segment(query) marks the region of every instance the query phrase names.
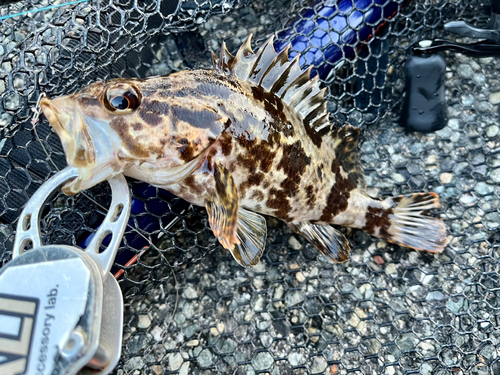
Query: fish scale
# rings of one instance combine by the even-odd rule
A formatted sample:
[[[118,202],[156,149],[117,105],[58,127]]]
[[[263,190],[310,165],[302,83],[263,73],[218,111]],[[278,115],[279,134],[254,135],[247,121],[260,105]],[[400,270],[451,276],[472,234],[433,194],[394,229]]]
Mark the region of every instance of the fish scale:
[[[349,242],[332,224],[362,229],[375,236],[400,245],[438,253],[444,248],[446,230],[441,220],[424,215],[425,211],[439,206],[437,195],[431,192],[377,200],[366,194],[357,154],[359,130],[348,125],[334,131],[329,123],[323,89],[319,88],[318,77],[310,78],[311,69],[301,70],[297,58],[288,62],[288,49],[276,54],[271,37],[255,54],[252,50],[250,36],[234,57],[223,45],[218,58],[213,54],[214,68],[178,72],[169,76],[144,79],[121,79],[91,85],[79,93],[41,102],[42,109],[62,141],[68,164],[78,167],[79,177],[64,187],[65,193],[74,194],[120,173],[165,189],[194,204],[206,207],[211,228],[222,246],[231,251],[236,261],[246,267],[257,264],[265,248],[267,229],[264,214],[280,218],[333,261],[342,262],[348,258]],[[120,108],[115,108],[112,103],[120,103]]]

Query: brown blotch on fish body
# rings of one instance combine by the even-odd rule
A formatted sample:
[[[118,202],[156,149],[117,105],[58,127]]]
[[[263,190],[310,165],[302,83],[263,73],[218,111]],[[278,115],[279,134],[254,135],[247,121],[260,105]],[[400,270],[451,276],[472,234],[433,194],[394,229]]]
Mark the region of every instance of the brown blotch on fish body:
[[[258,172],[249,176],[248,180],[247,181],[250,186],[259,186],[262,182],[265,176],[263,173],[259,172]]]
[[[301,175],[304,171],[309,164],[310,166],[311,159],[305,152],[303,148],[300,139],[294,143],[290,145],[283,145],[283,155],[281,160],[277,167],[279,169],[283,169],[284,173],[290,176]]]
[[[256,191],[253,191],[251,196],[250,197],[250,198],[255,200],[259,202],[263,201],[265,197],[263,192],[259,190],[254,190]]]
[[[110,124],[111,128],[116,131],[123,143],[126,149],[134,156],[141,159],[146,159],[153,155],[161,155],[162,153],[161,148],[155,146],[153,142],[145,142],[140,140],[138,136],[132,135],[129,125],[121,116],[116,116],[112,118]]]
[[[280,161],[277,167],[278,170],[282,169],[286,176],[285,180],[281,184],[281,186],[292,198],[297,194],[302,176],[307,166],[310,165],[311,159],[305,153],[300,140],[290,145],[286,145],[282,147],[283,151],[282,159]]]
[[[184,145],[178,149],[180,157],[183,161],[188,161],[192,160],[195,156],[194,152],[195,150],[193,145],[189,140],[185,138],[182,138],[176,142],[180,143],[180,144]]]
[[[223,156],[227,156],[226,157],[230,155],[233,149],[233,139],[229,133],[225,132],[221,134],[221,135],[218,139],[218,143],[220,147]],[[228,121],[230,121],[229,118]]]
[[[260,186],[265,176],[263,173],[259,172],[254,172],[249,175],[247,180],[241,184],[240,189],[240,193],[243,197],[249,188],[253,186]]]
[[[191,192],[197,195],[200,195],[204,193],[206,189],[206,187],[201,185],[198,183],[193,175],[191,175],[184,179],[183,183],[191,190]]]
[[[237,155],[238,162],[244,167],[248,168],[250,174],[255,174],[259,170],[267,174],[270,171],[273,164],[276,153],[272,148],[273,144],[269,141],[261,140],[238,139],[238,143],[246,150]]]
[[[323,222],[332,222],[333,218],[339,214],[347,210],[348,206],[348,201],[350,196],[350,192],[356,188],[356,184],[348,178],[344,178],[341,172],[342,167],[338,159],[334,159],[332,163],[331,169],[335,177],[335,182],[331,188],[330,192],[327,198],[327,202],[320,219]]]
[[[388,230],[391,225],[390,217],[393,213],[393,209],[384,209],[377,207],[373,207],[369,206],[365,215],[366,224],[362,229],[371,234],[375,234],[379,237],[387,240],[389,237]]]
[[[313,207],[316,202],[316,196],[313,185],[308,185],[306,188],[307,200],[307,204],[312,205]]]
[[[286,137],[291,137],[295,135],[294,129],[290,122],[290,119],[288,119],[284,110],[284,103],[281,98],[272,93],[268,92],[263,88],[259,86],[252,86],[251,89],[252,93],[252,97],[262,103],[266,111],[270,114],[274,121],[271,125],[279,132]]]
[[[212,146],[209,150],[208,154],[206,159],[209,166],[209,167],[212,166],[213,159],[218,152],[217,148],[213,147]]]
[[[289,200],[289,195],[286,191],[273,188],[269,189],[269,196],[267,202],[267,207],[271,208],[271,209],[275,210],[275,216],[285,221],[290,221],[289,214],[291,210],[291,206]]]

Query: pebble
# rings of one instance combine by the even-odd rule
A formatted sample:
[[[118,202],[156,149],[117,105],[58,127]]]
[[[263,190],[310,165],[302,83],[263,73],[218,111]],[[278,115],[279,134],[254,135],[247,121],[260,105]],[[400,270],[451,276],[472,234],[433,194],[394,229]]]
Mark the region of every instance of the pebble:
[[[460,200],[461,203],[465,205],[471,205],[475,203],[477,199],[476,198],[475,196],[469,193],[462,195],[459,200]]]
[[[484,84],[486,82],[486,78],[484,74],[480,73],[476,73],[473,78],[475,82],[479,84],[480,85]]]
[[[273,297],[273,299],[278,300],[282,298],[284,293],[284,289],[283,285],[279,284],[275,289]]]
[[[249,310],[245,313],[244,320],[246,322],[247,322],[251,321],[254,315],[255,315],[254,311],[250,310]]]
[[[319,272],[318,267],[312,267],[310,272],[309,275],[312,278],[318,276]]]
[[[496,92],[490,93],[489,100],[489,102],[495,105],[498,104],[500,104],[500,91]]]
[[[265,348],[267,348],[272,345],[273,340],[272,336],[267,332],[262,332],[259,337],[262,344]]]
[[[472,78],[474,74],[474,72],[471,66],[467,64],[460,64],[457,69],[457,72],[460,77],[465,78]]]
[[[176,371],[180,368],[184,361],[182,355],[178,352],[175,353],[171,353],[168,359],[169,367],[171,371]]]
[[[492,212],[487,214],[483,217],[483,222],[486,227],[491,230],[497,229],[500,225],[500,214],[496,212]]]
[[[158,342],[162,340],[163,329],[158,326],[155,326],[150,332],[154,339],[154,340]]]
[[[436,291],[429,293],[426,298],[427,301],[441,301],[445,300],[445,295],[439,291]]]
[[[312,327],[310,327],[309,330],[309,340],[314,343],[317,343],[319,340],[321,336],[321,332],[319,329]]]
[[[434,154],[432,154],[428,156],[426,160],[426,164],[430,165],[435,164],[437,160],[437,156]]]
[[[143,368],[145,364],[142,356],[136,356],[131,358],[125,363],[124,368],[125,372],[130,372],[134,370],[139,370]]]
[[[476,184],[474,188],[474,191],[481,195],[486,195],[490,194],[494,191],[494,187],[491,185],[481,181]]]
[[[195,339],[193,340],[191,340],[186,343],[186,346],[190,347],[194,347],[199,345],[199,340]]]
[[[306,358],[302,352],[298,352],[294,351],[288,355],[288,360],[291,365],[295,367],[295,366],[299,366],[304,364],[305,363],[307,359]]]
[[[497,135],[498,135],[500,129],[499,126],[495,125],[491,125],[493,126],[488,127],[486,133],[487,136],[491,138],[496,136]]]
[[[297,272],[295,276],[296,276],[296,278],[299,282],[303,282],[307,279],[306,278],[303,273],[299,271],[300,272]]]
[[[252,270],[257,273],[262,273],[266,272],[266,266],[264,262],[262,261],[256,264],[256,265],[252,267]]]
[[[406,178],[400,174],[398,173],[394,173],[396,174],[392,175],[393,180],[397,183],[402,183],[406,182]]]
[[[348,322],[351,327],[356,328],[358,325],[360,321],[360,320],[357,314],[353,313],[351,313],[351,316]]]
[[[223,344],[220,347],[220,353],[225,354],[233,354],[237,347],[238,346],[236,342],[228,338],[223,340]]]
[[[466,107],[470,107],[474,103],[475,97],[476,96],[472,95],[468,94],[470,95],[463,95],[461,99],[462,101],[462,105]]]
[[[13,111],[19,109],[21,105],[21,96],[16,92],[9,92],[11,93],[7,93],[4,97],[4,108],[7,110],[11,110]]]
[[[418,339],[413,333],[403,333],[405,334],[401,334],[401,336],[396,341],[400,349],[404,351],[410,350],[415,347],[419,340]]]
[[[388,275],[392,275],[397,273],[397,269],[395,264],[393,263],[391,263],[387,265],[385,269],[385,273]]]
[[[155,375],[162,375],[163,373],[163,367],[160,365],[154,365],[150,367],[152,368],[151,369]]]
[[[213,336],[218,336],[222,333],[223,333],[225,328],[225,324],[222,322],[218,322],[220,323],[217,323],[216,327],[212,327],[210,328],[210,332],[212,335]]]
[[[301,291],[297,290],[292,290],[286,294],[285,300],[288,307],[289,306],[290,307],[299,304],[305,300],[305,296]]]
[[[189,373],[190,362],[185,362],[181,367],[179,373],[179,375],[188,375]]]
[[[261,371],[266,370],[270,368],[274,362],[274,360],[272,356],[269,352],[261,352],[257,354],[253,360],[253,364],[255,368],[257,371]]]
[[[499,183],[500,183],[500,168],[496,168],[498,169],[495,169],[491,172],[490,177],[494,182]]]
[[[440,179],[441,183],[445,184],[449,184],[453,179],[453,177],[454,177],[452,173],[449,173],[445,172],[440,174]]]
[[[203,349],[199,354],[197,358],[198,364],[203,368],[210,367],[213,363],[213,358],[211,351],[208,349]]]
[[[151,338],[151,336],[147,334],[141,334],[139,335],[135,335],[131,337],[128,341],[127,346],[131,354],[135,354],[140,352],[142,350],[148,346]]]
[[[362,285],[359,288],[360,293],[363,295],[364,299],[368,300],[374,295],[372,286],[370,283],[366,283]]]
[[[266,305],[266,299],[263,294],[259,294],[256,299],[253,300],[252,305],[255,311],[262,311],[265,309]]]
[[[312,374],[317,374],[322,373],[326,370],[327,366],[327,362],[323,356],[317,356],[313,357],[312,363],[310,366],[310,370]]]
[[[138,318],[138,328],[144,329],[149,327],[151,325],[151,321],[148,315],[146,315],[141,314]]]
[[[448,300],[446,305],[449,310],[454,313],[457,314],[463,310],[465,299],[463,298],[458,298],[456,301],[452,299],[450,299]]]
[[[289,237],[288,242],[289,246],[294,250],[300,250],[302,247],[302,245],[293,235]]]
[[[197,290],[191,286],[189,286],[184,289],[183,294],[184,297],[190,299],[194,299],[198,298],[199,295]]]
[[[264,281],[262,277],[255,277],[252,283],[254,287],[258,290],[262,289],[262,288],[264,285]]]

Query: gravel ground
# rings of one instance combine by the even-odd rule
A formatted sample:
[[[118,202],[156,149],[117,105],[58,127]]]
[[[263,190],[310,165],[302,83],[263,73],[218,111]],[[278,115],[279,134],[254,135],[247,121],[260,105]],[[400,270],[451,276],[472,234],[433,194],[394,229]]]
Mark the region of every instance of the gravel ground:
[[[333,119],[343,124],[346,119],[362,128],[360,159],[370,194],[381,197],[419,191],[436,191],[443,205],[435,214],[446,221],[448,245],[443,253],[434,255],[400,248],[372,238],[361,231],[345,230],[353,249],[349,261],[343,264],[331,264],[304,240],[275,219],[268,218],[269,231],[268,246],[260,264],[250,269],[243,269],[219,246],[206,226],[204,209],[193,208],[125,274],[121,284],[125,297],[125,315],[123,357],[115,374],[365,374],[473,374],[500,375],[500,129],[498,119],[500,107],[499,61],[495,58],[476,59],[456,54],[447,56],[446,94],[450,119],[445,128],[433,134],[407,134],[398,124],[398,105],[381,120],[368,126],[363,124],[366,113],[350,109],[336,109]],[[251,31],[261,40],[273,32],[278,19],[286,17],[288,3],[275,1],[267,5],[258,1],[223,15],[216,15],[201,23],[194,33],[163,36],[138,50],[140,54],[149,48],[154,52],[153,63],[133,67],[142,77],[210,64],[208,50],[217,50],[224,39],[233,51]],[[393,75],[393,100],[401,93],[402,81],[398,65],[388,71]],[[17,90],[4,95],[4,108],[14,108],[22,98]],[[335,89],[336,81],[329,88],[329,108],[339,108]],[[179,48],[179,39],[193,47],[193,51]],[[10,111],[4,111],[0,116],[8,127]],[[6,50],[10,48],[0,37],[0,46]],[[4,236],[8,237],[8,225],[2,225]],[[422,2],[420,10],[429,5]]]

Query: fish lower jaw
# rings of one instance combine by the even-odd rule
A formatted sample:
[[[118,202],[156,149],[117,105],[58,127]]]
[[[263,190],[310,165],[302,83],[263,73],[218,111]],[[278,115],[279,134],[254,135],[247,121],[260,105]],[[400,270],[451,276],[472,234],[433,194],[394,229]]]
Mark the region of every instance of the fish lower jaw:
[[[65,195],[70,196],[76,195],[78,193],[82,190],[84,190],[79,188],[80,182],[79,178],[77,177],[64,185],[61,189],[61,190]]]
[[[115,176],[123,172],[122,170],[116,168],[110,163],[104,165],[96,171],[97,168],[92,169],[82,168],[78,168],[78,177],[72,180],[65,184],[62,188],[62,192],[67,195],[74,195],[84,190],[90,189],[98,184]]]

